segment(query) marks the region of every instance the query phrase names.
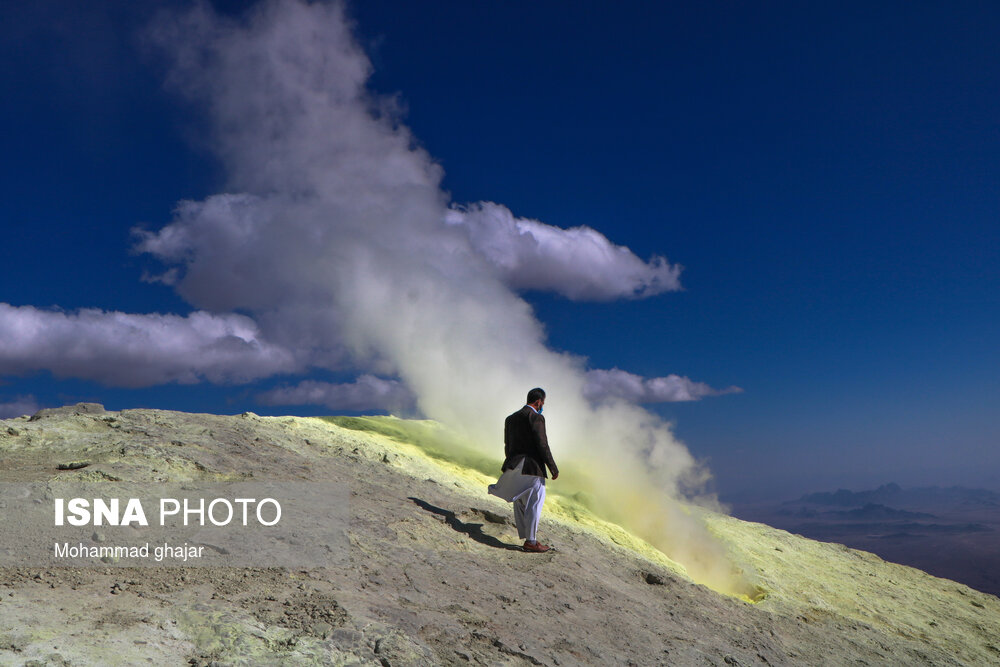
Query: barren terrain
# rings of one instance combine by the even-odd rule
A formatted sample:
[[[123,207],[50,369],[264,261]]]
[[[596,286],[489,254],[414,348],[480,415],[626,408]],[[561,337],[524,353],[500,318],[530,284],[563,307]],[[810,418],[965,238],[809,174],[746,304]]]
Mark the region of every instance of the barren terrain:
[[[0,663],[35,665],[257,665],[261,664],[456,665],[983,665],[1000,663],[1000,599],[843,546],[812,541],[769,527],[697,510],[738,562],[754,572],[761,595],[756,603],[721,595],[689,580],[680,566],[618,528],[596,518],[551,485],[540,536],[557,550],[542,555],[518,551],[509,505],[484,493],[489,476],[428,449],[425,439],[407,439],[407,423],[387,418],[338,424],[315,418],[201,415],[151,410],[104,411],[99,405],[83,404],[0,422],[0,482],[12,484],[63,479],[110,479],[155,484],[204,480],[279,479],[337,483],[349,487],[348,558],[336,566],[307,568],[133,567],[25,567],[9,563],[0,572]]]

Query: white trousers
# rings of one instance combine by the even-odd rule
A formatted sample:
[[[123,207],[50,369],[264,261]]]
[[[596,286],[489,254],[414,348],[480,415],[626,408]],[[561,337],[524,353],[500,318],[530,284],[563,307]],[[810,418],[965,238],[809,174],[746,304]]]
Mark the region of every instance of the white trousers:
[[[519,537],[529,541],[535,541],[537,528],[545,498],[545,478],[537,476],[521,474],[522,462],[516,468],[505,471],[495,484],[489,485],[488,492],[514,504],[514,515]]]

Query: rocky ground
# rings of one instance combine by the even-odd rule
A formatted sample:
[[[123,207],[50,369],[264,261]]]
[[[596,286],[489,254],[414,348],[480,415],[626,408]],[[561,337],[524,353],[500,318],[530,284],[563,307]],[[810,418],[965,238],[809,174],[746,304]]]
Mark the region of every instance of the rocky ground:
[[[158,483],[205,480],[276,479],[334,482],[349,487],[348,557],[329,567],[288,568],[8,566],[0,569],[0,663],[34,665],[256,665],[265,664],[452,665],[1000,665],[1000,599],[837,545],[815,542],[764,526],[705,512],[709,528],[756,571],[763,598],[757,604],[722,595],[686,579],[682,570],[613,527],[563,510],[554,486],[540,530],[558,550],[544,554],[521,553],[507,504],[484,493],[488,477],[384,435],[348,429],[320,419],[201,415],[149,410],[104,411],[98,406],[83,404],[0,422],[0,484],[61,479],[100,479]]]

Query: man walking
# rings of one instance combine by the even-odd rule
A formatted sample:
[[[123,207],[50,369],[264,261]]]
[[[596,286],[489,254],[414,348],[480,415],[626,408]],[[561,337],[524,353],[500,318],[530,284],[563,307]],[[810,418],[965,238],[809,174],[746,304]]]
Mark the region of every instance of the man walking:
[[[527,552],[541,553],[550,550],[549,546],[539,543],[536,538],[536,531],[545,497],[546,465],[551,472],[554,481],[559,473],[548,446],[544,418],[542,414],[546,394],[540,387],[528,391],[526,405],[506,418],[504,431],[505,457],[502,467],[502,474],[497,483],[488,487],[489,493],[514,503],[514,515],[519,537],[525,540],[522,549]]]

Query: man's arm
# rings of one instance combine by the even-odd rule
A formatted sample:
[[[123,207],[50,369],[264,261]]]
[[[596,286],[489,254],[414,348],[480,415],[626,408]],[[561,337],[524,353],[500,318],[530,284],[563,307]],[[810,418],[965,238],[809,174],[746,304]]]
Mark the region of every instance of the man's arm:
[[[547,440],[544,417],[536,413],[531,421],[532,428],[536,437],[540,454],[544,464],[548,466],[554,481],[558,476],[559,472],[551,453]]]

